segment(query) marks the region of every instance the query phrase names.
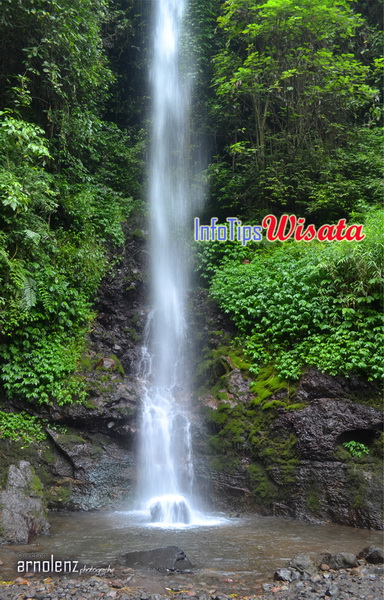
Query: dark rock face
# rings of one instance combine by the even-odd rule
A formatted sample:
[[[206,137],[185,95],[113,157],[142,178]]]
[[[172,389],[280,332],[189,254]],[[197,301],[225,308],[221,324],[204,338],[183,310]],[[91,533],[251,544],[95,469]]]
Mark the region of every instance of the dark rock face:
[[[303,460],[321,461],[334,460],[334,453],[336,444],[339,438],[350,431],[370,432],[374,433],[381,430],[383,426],[383,419],[381,411],[371,407],[344,400],[337,400],[326,397],[315,400],[307,407],[298,411],[292,411],[281,416],[276,423],[275,428],[288,428],[293,430],[298,438],[298,448],[300,456]]]
[[[378,529],[383,529],[383,499],[382,472],[379,466],[380,460],[371,456],[356,459],[345,450],[342,457],[343,443],[352,440],[371,446],[378,438],[383,428],[383,415],[381,411],[366,404],[359,404],[358,400],[374,396],[375,388],[370,384],[355,379],[347,380],[342,377],[334,377],[321,373],[315,369],[310,369],[303,376],[296,392],[291,400],[292,404],[298,403],[299,408],[292,410],[278,409],[274,419],[262,433],[266,438],[285,439],[291,435],[295,440],[295,456],[287,484],[286,473],[277,461],[261,473],[267,487],[258,486],[264,495],[259,496],[250,476],[252,464],[258,463],[257,455],[250,456],[245,448],[236,465],[231,468],[219,456],[220,465],[213,469],[204,456],[205,447],[200,438],[210,435],[207,431],[196,432],[196,447],[198,451],[196,478],[204,495],[212,498],[215,504],[223,508],[226,503],[236,512],[253,508],[262,513],[287,516],[319,523],[328,521],[360,527]],[[248,403],[249,393],[243,395],[243,405]],[[276,394],[269,397],[267,401],[280,400]],[[208,404],[210,408],[217,408],[217,401],[215,406],[212,402]],[[304,400],[307,404],[303,409],[299,406]],[[201,402],[206,404],[206,398],[202,397]]]
[[[111,275],[105,279],[100,289],[98,300],[95,307],[98,313],[97,319],[90,336],[93,349],[105,357],[116,355],[121,362],[126,374],[135,374],[140,356],[140,345],[139,341],[146,323],[148,311],[147,304],[148,293],[146,279],[148,256],[146,245],[146,233],[142,227],[146,226],[142,217],[138,215],[130,218],[129,231],[127,230],[126,242],[121,262]]]
[[[82,433],[83,437],[76,435],[63,435],[50,430],[49,434],[52,440],[55,460],[52,466],[57,478],[57,486],[53,485],[49,491],[51,509],[64,507],[69,510],[94,510],[119,505],[128,499],[133,492],[136,478],[134,459],[132,452],[123,448],[113,440],[103,435],[91,435]],[[65,493],[63,498],[63,489]]]
[[[84,404],[75,404],[63,406],[53,406],[46,409],[50,420],[56,424],[85,429],[89,432],[100,433],[117,436],[124,436],[127,444],[134,439],[136,432],[136,418],[142,392],[141,382],[134,376],[111,378],[109,384],[110,388],[107,392],[103,391],[98,397],[94,395],[91,401]]]
[[[43,489],[40,481],[29,462],[21,460],[18,466],[12,464],[9,468],[8,479],[5,489],[0,494],[0,542],[3,541],[10,543],[28,543],[34,535],[48,532],[49,526],[46,516],[46,509],[43,497]]]
[[[193,565],[182,550],[176,546],[168,546],[168,547],[150,550],[149,551],[131,552],[123,555],[120,560],[121,563],[128,567],[144,566],[162,571],[183,571],[191,569]]]

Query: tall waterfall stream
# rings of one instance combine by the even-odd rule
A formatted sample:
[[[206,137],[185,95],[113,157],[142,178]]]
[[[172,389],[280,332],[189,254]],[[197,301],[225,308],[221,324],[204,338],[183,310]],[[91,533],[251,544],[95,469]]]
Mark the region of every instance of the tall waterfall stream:
[[[185,401],[188,395],[188,372],[185,359],[186,324],[185,307],[186,288],[188,283],[186,241],[188,223],[193,208],[187,155],[188,133],[188,120],[191,93],[188,75],[181,69],[181,41],[187,0],[156,0],[155,4],[155,18],[153,36],[153,57],[151,73],[152,103],[152,139],[149,180],[152,301],[153,309],[148,320],[145,345],[140,369],[145,388],[142,409],[139,467],[139,499],[141,507],[149,509],[153,523],[186,524],[194,520],[189,498],[192,490],[193,473],[190,426]]]

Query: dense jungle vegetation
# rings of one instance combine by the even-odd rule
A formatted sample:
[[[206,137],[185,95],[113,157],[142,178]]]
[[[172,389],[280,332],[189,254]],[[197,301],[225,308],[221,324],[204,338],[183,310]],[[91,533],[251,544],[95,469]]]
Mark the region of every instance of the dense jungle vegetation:
[[[332,373],[356,374],[375,381],[381,374],[383,231],[382,189],[381,4],[378,0],[271,0],[192,0],[190,9],[192,36],[184,41],[189,54],[194,56],[195,106],[190,126],[210,157],[204,175],[208,197],[202,218],[235,216],[248,223],[259,223],[265,214],[295,213],[318,225],[344,218],[351,223],[366,223],[364,242],[298,242],[247,244],[211,242],[199,245],[197,259],[202,281],[222,309],[233,319],[255,375],[262,364],[273,362],[280,375],[295,381],[307,364]],[[0,380],[2,402],[18,397],[33,403],[66,403],[86,399],[86,384],[76,371],[94,315],[92,306],[101,280],[119,259],[124,245],[123,224],[142,203],[147,135],[150,2],[138,0],[0,0],[0,304]],[[19,431],[21,426],[4,413],[0,433]],[[25,429],[35,426],[25,417]]]

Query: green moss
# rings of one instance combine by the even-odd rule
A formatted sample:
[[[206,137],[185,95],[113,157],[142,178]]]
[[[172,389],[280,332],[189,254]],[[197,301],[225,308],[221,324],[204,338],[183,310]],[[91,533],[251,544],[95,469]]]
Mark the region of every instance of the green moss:
[[[121,362],[116,355],[111,355],[106,358],[108,358],[114,361],[114,364],[108,368],[103,366],[103,357],[98,356],[96,360],[96,369],[103,372],[107,371],[108,375],[103,376],[111,378],[110,372],[117,372],[124,377],[125,376],[125,372]]]
[[[380,432],[378,436],[374,441],[372,444],[371,449],[371,453],[372,457],[379,459],[381,461],[383,460],[384,452],[384,433]]]
[[[65,504],[69,501],[71,497],[71,493],[72,493],[70,484],[65,484],[55,488],[50,491],[48,500],[51,502],[57,502],[61,504]]]
[[[273,394],[282,390],[286,390],[288,395],[293,392],[292,387],[290,391],[290,384],[276,373],[273,363],[260,367],[256,380],[251,386],[251,392],[255,393],[260,402],[264,400]]]
[[[66,445],[83,444],[87,444],[86,440],[76,433],[68,433],[64,434],[60,434],[58,438],[58,442],[61,444]]]
[[[79,369],[83,372],[87,372],[92,370],[93,368],[92,362],[89,356],[82,356],[79,362]]]
[[[276,408],[285,407],[285,403],[281,401],[277,400],[273,400],[264,404],[263,403],[262,410],[267,410],[271,408]]]
[[[42,497],[43,495],[43,487],[41,482],[39,478],[36,474],[32,468],[33,473],[27,489],[27,493],[33,496]]]
[[[121,407],[114,407],[114,410],[118,413],[125,417],[129,417],[133,416],[135,412],[134,409],[128,406],[125,406]]]
[[[310,512],[316,515],[319,511],[321,507],[320,497],[319,492],[315,483],[313,483],[313,486],[309,492],[306,498],[306,502],[309,510],[310,510]]]
[[[125,377],[125,371],[120,360],[118,359],[116,355],[111,355],[111,357],[109,357],[115,361],[115,369],[118,373],[124,377]]]
[[[226,472],[232,474],[236,472],[236,470],[239,466],[240,462],[239,458],[233,455],[227,455],[226,457],[222,456],[211,458],[210,465],[213,470],[220,472]]]
[[[91,450],[91,457],[94,459],[100,458],[104,453],[104,449],[100,446],[97,444],[93,444]]]
[[[93,380],[90,382],[88,382],[88,386],[87,390],[90,395],[95,394],[93,395],[100,396],[107,395],[113,392],[115,388],[113,382],[111,382],[111,376],[102,376],[101,380],[104,377],[104,381],[97,380]],[[94,404],[91,408],[95,408]]]
[[[251,482],[253,494],[256,496],[256,499],[266,501],[272,501],[278,498],[278,490],[275,484],[271,481],[266,472],[263,466],[259,464],[252,464],[249,468],[249,474]]]
[[[348,466],[347,471],[350,493],[350,501],[352,509],[360,509],[364,507],[366,503],[367,497],[367,493],[368,483],[364,476],[366,467],[362,465],[354,464]]]
[[[126,327],[123,329],[124,333],[128,334],[129,338],[133,341],[135,342],[139,341],[140,337],[136,330],[132,328]]]
[[[97,409],[98,411],[98,408],[95,403],[91,400],[86,400],[81,403],[85,408],[92,410]]]
[[[228,382],[224,377],[236,368],[247,373],[252,365],[246,359],[243,350],[228,343],[228,345],[223,344],[213,349],[206,346],[202,352],[202,360],[198,362],[195,372],[197,387],[200,386],[199,393],[203,394],[208,391],[213,395],[226,389]],[[214,332],[219,336],[223,332]]]
[[[295,404],[290,404],[285,406],[285,408],[287,411],[296,410],[301,410],[307,406],[307,404],[305,403],[293,403]]]

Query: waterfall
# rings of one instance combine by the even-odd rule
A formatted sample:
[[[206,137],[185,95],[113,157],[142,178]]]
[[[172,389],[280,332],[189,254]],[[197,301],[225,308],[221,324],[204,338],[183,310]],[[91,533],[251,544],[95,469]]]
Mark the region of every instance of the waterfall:
[[[183,74],[181,44],[187,0],[154,0],[153,59],[151,73],[152,105],[152,138],[149,181],[151,277],[152,285],[152,310],[148,320],[141,366],[141,377],[144,382],[144,394],[142,406],[139,476],[139,502],[149,510],[153,523],[188,523],[192,517],[189,497],[192,489],[193,477],[190,425],[186,404],[189,386],[185,349],[187,338],[185,307],[188,278],[188,255],[185,244],[190,226],[192,203],[188,159],[189,144],[188,135],[191,90],[188,74]]]

